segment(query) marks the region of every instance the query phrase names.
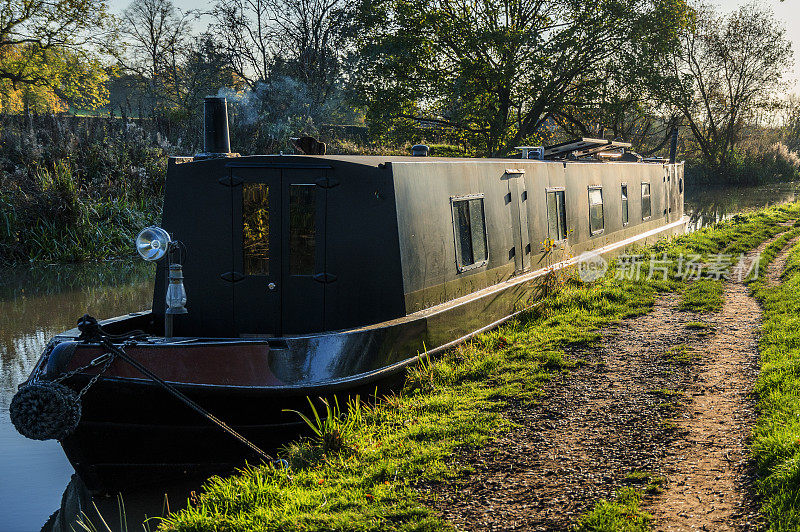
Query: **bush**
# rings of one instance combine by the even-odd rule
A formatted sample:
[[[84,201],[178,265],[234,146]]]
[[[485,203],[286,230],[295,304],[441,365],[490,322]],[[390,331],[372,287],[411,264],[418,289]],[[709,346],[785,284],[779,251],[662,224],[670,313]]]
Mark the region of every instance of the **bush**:
[[[434,157],[474,157],[474,153],[460,146],[441,144],[434,144],[429,146],[429,156]]]
[[[95,117],[0,115],[0,264],[24,260],[68,262],[108,258],[128,253],[131,249],[130,242],[142,224],[155,222],[160,218],[167,153],[171,146],[136,122]]]
[[[800,155],[781,142],[766,145],[761,142],[754,142],[736,150],[729,167],[711,167],[702,162],[689,160],[686,171],[687,183],[729,183],[745,185],[763,184],[773,182],[792,181],[800,179]]]

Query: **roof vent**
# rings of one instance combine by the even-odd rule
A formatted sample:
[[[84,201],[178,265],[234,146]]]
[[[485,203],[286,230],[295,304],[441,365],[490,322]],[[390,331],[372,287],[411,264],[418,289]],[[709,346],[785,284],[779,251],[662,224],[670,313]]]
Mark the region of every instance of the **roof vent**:
[[[429,146],[422,144],[418,144],[413,146],[412,146],[411,150],[412,156],[417,157],[427,157],[429,152]]]
[[[544,159],[544,147],[540,146],[518,146],[514,149],[521,151],[521,159],[531,159],[540,160]]]

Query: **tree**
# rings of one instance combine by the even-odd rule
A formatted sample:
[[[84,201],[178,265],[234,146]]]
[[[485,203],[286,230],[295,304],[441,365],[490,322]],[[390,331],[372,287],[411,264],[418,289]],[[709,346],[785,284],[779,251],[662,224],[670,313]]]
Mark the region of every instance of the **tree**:
[[[343,50],[341,43],[341,32],[344,12],[341,7],[341,0],[218,0],[213,12],[215,21],[211,28],[221,43],[230,63],[252,90],[276,76],[287,76],[304,85],[310,94],[315,106],[321,106],[329,99],[339,78],[340,70],[340,60]]]
[[[157,107],[167,107],[181,104],[185,96],[181,86],[181,65],[186,59],[191,41],[191,31],[190,22],[195,12],[182,12],[175,8],[171,0],[134,0],[122,15],[122,34],[127,38],[130,49],[127,60],[122,60],[125,68],[141,77],[147,83],[146,92]]]
[[[244,85],[241,79],[237,76],[220,46],[209,33],[204,33],[194,39],[180,68],[181,72],[181,83],[183,95],[182,104],[186,113],[200,109],[205,96],[216,94],[222,89],[239,90]]]
[[[720,16],[707,6],[698,7],[695,27],[682,36],[681,45],[671,54],[669,66],[675,84],[666,86],[661,98],[679,110],[692,133],[704,163],[711,171],[723,173],[730,169],[737,144],[746,125],[755,121],[757,113],[775,107],[776,94],[782,87],[782,77],[792,64],[792,51],[784,29],[769,10],[752,3],[744,6],[727,16]]]
[[[66,101],[81,106],[97,107],[105,103],[107,95],[104,85],[106,76],[96,52],[100,50],[109,50],[109,41],[112,31],[105,1],[73,0],[0,0],[0,98],[6,108],[14,108],[13,102],[21,95],[40,96],[38,102],[53,110],[60,110]],[[24,98],[26,108],[30,102]]]
[[[484,153],[498,155],[533,137],[557,119],[587,130],[586,113],[597,105],[610,68],[626,68],[667,48],[675,40],[688,12],[683,0],[434,0],[422,4],[405,0],[360,0],[356,12],[360,67],[356,82],[358,90],[368,99],[370,121],[391,124],[398,119],[421,119],[463,131],[479,143]]]
[[[223,50],[235,71],[247,84],[252,89],[256,88],[256,84],[267,79],[273,65],[275,53],[275,37],[270,25],[270,10],[267,0],[218,0],[212,12],[214,21],[210,29],[220,42]]]

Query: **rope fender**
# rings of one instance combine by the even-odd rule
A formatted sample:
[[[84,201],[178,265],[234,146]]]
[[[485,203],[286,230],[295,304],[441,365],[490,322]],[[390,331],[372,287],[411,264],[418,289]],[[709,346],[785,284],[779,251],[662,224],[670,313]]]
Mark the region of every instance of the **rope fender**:
[[[75,391],[60,383],[49,381],[42,381],[25,385],[13,397],[9,410],[11,421],[18,432],[28,438],[36,440],[47,440],[51,439],[62,440],[74,432],[81,418],[81,403],[78,395]]]

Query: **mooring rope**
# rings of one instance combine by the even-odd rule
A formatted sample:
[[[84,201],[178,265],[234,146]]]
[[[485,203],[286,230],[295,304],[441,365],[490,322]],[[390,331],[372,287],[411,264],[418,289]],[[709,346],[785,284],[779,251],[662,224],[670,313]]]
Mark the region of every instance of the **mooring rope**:
[[[234,429],[199,405],[180,391],[162,379],[138,361],[126,353],[123,348],[113,344],[110,338],[122,339],[125,335],[110,336],[104,331],[95,318],[85,314],[79,321],[78,327],[82,334],[80,339],[87,341],[97,341],[112,354],[129,364],[142,374],[151,380],[173,396],[242,443],[264,460],[271,462],[272,458],[261,449]],[[126,345],[132,345],[133,341],[128,335]]]

